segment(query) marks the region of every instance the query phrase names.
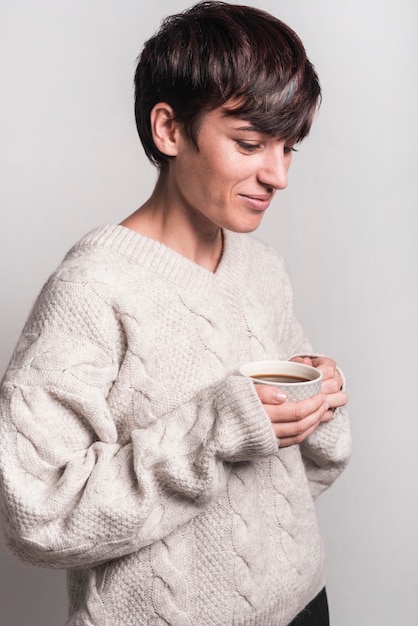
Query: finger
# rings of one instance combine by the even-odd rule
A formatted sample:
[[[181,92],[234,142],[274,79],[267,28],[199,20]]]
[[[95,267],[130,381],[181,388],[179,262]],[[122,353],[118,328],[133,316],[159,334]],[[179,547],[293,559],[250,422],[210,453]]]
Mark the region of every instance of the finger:
[[[334,378],[338,371],[337,369],[337,365],[335,361],[329,357],[316,357],[312,359],[313,366],[321,371],[324,380]]]
[[[289,437],[283,437],[279,439],[279,448],[287,447],[301,443],[303,439],[301,441],[300,437],[291,436]],[[316,424],[306,431],[304,439],[305,439],[315,431],[318,425],[319,424]]]
[[[338,372],[333,366],[329,364],[326,364],[321,366],[315,367],[322,373],[322,377],[323,381],[332,380],[338,378],[336,377],[341,378],[341,385],[342,383],[342,379],[338,373]]]
[[[336,366],[336,361],[330,357],[328,356],[323,355],[323,356],[312,357],[313,362],[315,367],[329,366],[334,368],[335,370]]]
[[[327,396],[327,401],[329,405],[329,409],[324,415],[321,419],[321,422],[326,422],[330,421],[334,418],[336,410],[341,407],[345,406],[348,402],[348,397],[345,392],[341,392],[331,396]]]
[[[300,363],[311,366],[313,366],[313,361],[311,357],[303,356],[296,356],[298,357],[294,357],[289,361]]]
[[[327,395],[327,400],[330,409],[335,409],[344,406],[348,403],[348,396],[346,392],[342,391],[339,392],[334,394]]]
[[[292,445],[290,441],[294,444],[300,443],[315,430],[320,423],[328,408],[326,404],[323,404],[319,409],[302,420],[290,423],[286,423],[274,424],[273,426],[276,436],[279,440],[279,448],[283,438],[288,445]]]
[[[278,387],[272,385],[268,385],[256,383],[255,386],[256,391],[261,401],[265,405],[275,405],[284,403],[287,399],[287,394],[283,390]]]
[[[321,385],[321,391],[326,394],[329,395],[338,393],[341,390],[342,386],[342,378],[338,377],[339,378],[335,377],[327,380],[323,380],[322,384]]]
[[[286,402],[278,406],[272,406],[265,403],[264,407],[269,416],[271,423],[278,423],[297,422],[314,413],[323,406],[326,401],[326,395],[321,393],[315,395],[310,398],[296,402]]]
[[[321,419],[321,423],[325,423],[330,421],[334,418],[335,410],[336,409],[329,409],[329,410],[325,412],[325,413]]]

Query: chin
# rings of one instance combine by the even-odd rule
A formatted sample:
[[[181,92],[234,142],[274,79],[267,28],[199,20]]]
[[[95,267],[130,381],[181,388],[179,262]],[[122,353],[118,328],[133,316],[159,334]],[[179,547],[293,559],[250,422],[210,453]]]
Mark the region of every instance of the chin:
[[[246,224],[240,224],[230,225],[227,229],[233,232],[245,234],[246,233],[250,233],[255,231],[260,225],[262,220],[262,216],[260,216],[258,220],[253,220],[250,222]]]

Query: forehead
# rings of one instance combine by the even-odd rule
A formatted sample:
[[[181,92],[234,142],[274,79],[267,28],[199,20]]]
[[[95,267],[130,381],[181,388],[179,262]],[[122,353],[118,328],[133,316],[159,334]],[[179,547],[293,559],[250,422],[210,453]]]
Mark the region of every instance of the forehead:
[[[227,103],[207,112],[203,113],[200,119],[200,126],[204,125],[208,126],[212,125],[221,126],[225,128],[231,128],[251,132],[262,132],[262,129],[255,123],[249,119],[250,116],[246,117],[238,112],[234,113],[235,108]]]
[[[234,114],[234,108],[227,103],[202,114],[199,125],[199,134],[203,127],[208,132],[217,130],[221,132],[235,131],[245,133],[255,133],[281,141],[282,139],[277,133],[268,132],[259,125],[255,120],[251,119],[251,115],[246,116],[238,113]]]

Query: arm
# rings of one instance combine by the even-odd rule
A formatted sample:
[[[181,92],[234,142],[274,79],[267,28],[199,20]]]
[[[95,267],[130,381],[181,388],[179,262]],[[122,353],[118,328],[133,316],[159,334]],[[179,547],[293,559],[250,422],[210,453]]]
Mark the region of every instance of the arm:
[[[272,399],[270,388],[257,384],[257,389],[272,422],[280,446],[299,444],[312,493],[315,498],[334,481],[348,463],[351,451],[351,438],[349,422],[346,408],[347,398],[345,391],[343,378],[334,361],[326,357],[302,357],[294,355],[313,355],[312,347],[293,311],[293,290],[283,262],[279,259],[278,271],[281,278],[281,301],[286,301],[286,307],[281,309],[280,300],[275,307],[282,312],[278,317],[277,332],[278,341],[282,358],[298,360],[322,369],[323,377],[322,393],[307,401],[292,403],[285,402],[285,397]]]
[[[312,365],[321,370],[323,375],[322,392],[326,394],[327,404],[329,408],[324,415],[318,428],[301,443],[301,452],[305,465],[313,498],[317,497],[334,482],[349,462],[351,451],[351,434],[347,408],[348,397],[345,391],[345,380],[335,361],[328,357],[323,356],[297,359]]]
[[[346,409],[347,395],[343,389],[343,379],[334,361],[328,357],[295,357],[294,360],[317,367],[324,373],[321,393],[306,400],[295,402],[286,402],[285,394],[268,385],[256,385],[256,390],[271,422],[280,447],[285,447],[299,444],[312,494],[315,498],[332,484],[348,463],[351,451],[351,438],[348,418]]]
[[[155,420],[145,420],[146,426],[135,428],[122,442],[109,403],[109,393],[118,375],[120,362],[114,346],[120,345],[120,329],[111,308],[103,303],[95,320],[83,318],[82,300],[97,297],[86,285],[77,285],[74,291],[67,284],[68,303],[73,305],[64,322],[48,309],[48,317],[40,324],[40,311],[51,306],[52,298],[41,300],[26,329],[2,385],[0,396],[0,496],[3,526],[9,545],[22,558],[36,564],[60,567],[86,567],[133,552],[163,537],[204,510],[224,489],[229,463],[274,453],[278,448],[273,433],[250,380],[232,376],[198,392],[192,399]],[[101,339],[101,328],[107,328],[106,342]]]

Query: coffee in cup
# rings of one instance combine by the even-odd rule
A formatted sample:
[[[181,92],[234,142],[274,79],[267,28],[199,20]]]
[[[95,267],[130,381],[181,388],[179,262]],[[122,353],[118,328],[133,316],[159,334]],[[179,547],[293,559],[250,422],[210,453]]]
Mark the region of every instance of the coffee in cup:
[[[299,401],[310,397],[320,392],[322,380],[322,374],[318,369],[311,366],[296,362],[290,361],[266,360],[246,363],[239,368],[240,374],[251,378],[255,384],[263,384],[272,385],[278,387],[286,393],[288,401]]]

